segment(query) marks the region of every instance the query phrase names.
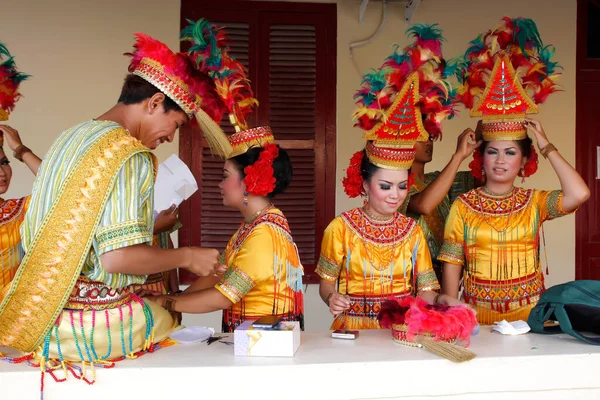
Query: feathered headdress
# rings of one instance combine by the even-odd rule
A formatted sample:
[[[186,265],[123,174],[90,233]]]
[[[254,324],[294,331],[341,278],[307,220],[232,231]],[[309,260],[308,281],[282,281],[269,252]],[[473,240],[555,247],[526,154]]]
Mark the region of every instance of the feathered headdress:
[[[245,167],[244,172],[245,176],[244,181],[248,193],[257,196],[268,196],[275,188],[275,180],[272,165],[279,153],[271,128],[267,126],[252,128],[248,129],[247,116],[258,103],[253,94],[244,66],[231,55],[225,31],[205,19],[196,21],[188,20],[189,25],[183,29],[180,35],[181,40],[190,42],[188,55],[198,69],[211,77],[216,85],[218,94],[226,106],[230,121],[237,132],[227,137],[233,150],[226,157],[231,158],[246,153],[250,148],[257,147],[263,148],[258,160],[252,165]]]
[[[195,69],[186,55],[172,52],[165,44],[142,33],[135,33],[136,40],[134,53],[128,53],[132,58],[129,69],[132,74],[139,76],[155,86],[176,103],[190,118],[195,117],[212,151],[217,155],[224,156],[231,152],[231,147],[224,133],[218,125],[225,110],[225,106],[217,93],[215,84],[209,76],[200,72]]]
[[[31,76],[18,71],[13,57],[4,44],[0,43],[0,121],[4,121],[8,120],[10,112],[14,109],[16,103],[21,96],[18,90],[20,83]]]
[[[369,133],[375,126],[388,120],[394,109],[394,98],[398,99],[398,94],[413,73],[417,75],[418,85],[417,107],[421,118],[424,130],[420,132],[419,141],[427,141],[430,135],[433,139],[441,138],[441,122],[447,118],[452,118],[455,114],[455,110],[453,98],[454,93],[447,81],[448,77],[454,75],[456,63],[449,63],[443,59],[441,49],[444,39],[441,31],[436,24],[432,25],[417,24],[407,30],[407,36],[414,39],[413,43],[401,50],[397,45],[394,53],[387,58],[381,68],[364,75],[361,89],[356,93],[357,109],[354,114],[358,126]]]
[[[382,168],[401,170],[406,170],[411,167],[415,156],[415,142],[441,138],[441,121],[455,114],[452,90],[446,80],[455,70],[442,58],[441,49],[443,39],[437,25],[416,25],[407,30],[407,36],[414,38],[414,42],[402,50],[395,49],[394,53],[386,59],[382,67],[364,75],[361,88],[355,95],[357,109],[354,114],[355,124],[363,130],[363,137],[367,142],[364,152],[371,163]],[[353,155],[347,174],[343,181],[345,191],[349,197],[356,197],[364,192],[360,169],[364,151],[359,151]]]
[[[226,33],[220,28],[212,24],[204,18],[195,22],[188,19],[189,25],[182,30],[180,37],[182,41],[189,41],[191,45],[188,51],[188,55],[193,61],[198,69],[208,74],[214,80],[219,95],[227,107],[231,121],[237,132],[248,129],[246,117],[258,103],[254,96],[243,65],[229,54],[230,50],[227,41]]]
[[[483,124],[483,137],[485,141],[498,140],[519,140],[527,137],[527,130],[523,122],[527,114],[538,113],[538,105],[544,102],[550,94],[557,91],[559,87],[556,83],[561,67],[555,62],[551,60],[555,50],[551,45],[544,46],[534,21],[526,18],[514,18],[504,17],[499,27],[479,36],[469,43],[469,47],[459,64],[456,75],[461,85],[458,90],[457,100],[469,108],[471,117],[481,117]]]

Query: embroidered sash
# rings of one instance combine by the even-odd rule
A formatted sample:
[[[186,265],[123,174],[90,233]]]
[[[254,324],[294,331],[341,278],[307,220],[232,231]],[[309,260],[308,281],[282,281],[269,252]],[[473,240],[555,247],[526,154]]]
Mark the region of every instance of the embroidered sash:
[[[122,165],[134,154],[150,151],[121,127],[110,131],[103,136],[82,155],[62,186],[59,194],[34,238],[30,249],[25,256],[10,286],[6,287],[0,295],[0,345],[7,346],[26,352],[35,350],[52,327],[67,301],[81,272],[106,203]]]

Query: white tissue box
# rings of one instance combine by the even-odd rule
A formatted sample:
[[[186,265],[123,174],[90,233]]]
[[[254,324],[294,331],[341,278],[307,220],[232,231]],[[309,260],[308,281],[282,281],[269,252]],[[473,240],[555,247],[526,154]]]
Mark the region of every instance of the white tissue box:
[[[245,321],[234,330],[234,352],[235,356],[261,356],[284,357],[293,357],[300,345],[301,335],[299,322],[281,322],[278,330],[267,330],[257,329],[252,326],[252,321]]]

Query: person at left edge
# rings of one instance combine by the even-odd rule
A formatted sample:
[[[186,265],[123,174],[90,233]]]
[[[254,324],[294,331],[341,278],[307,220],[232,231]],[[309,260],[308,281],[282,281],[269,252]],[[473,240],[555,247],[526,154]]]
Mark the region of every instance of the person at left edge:
[[[185,54],[173,53],[165,44],[138,32],[130,66],[117,104],[94,120],[85,121],[67,130],[54,142],[42,163],[34,184],[30,207],[25,217],[21,231],[25,255],[13,281],[0,295],[0,345],[26,352],[46,371],[57,365],[80,364],[92,371],[95,365],[152,351],[178,325],[169,312],[151,301],[144,301],[130,290],[131,285],[144,282],[149,274],[183,267],[198,275],[211,275],[221,270],[218,250],[198,248],[162,249],[151,245],[153,229],[153,189],[156,161],[151,152],[161,144],[172,141],[178,128],[195,118],[215,153],[225,155],[232,149],[218,125],[225,108],[210,77],[197,71]]]

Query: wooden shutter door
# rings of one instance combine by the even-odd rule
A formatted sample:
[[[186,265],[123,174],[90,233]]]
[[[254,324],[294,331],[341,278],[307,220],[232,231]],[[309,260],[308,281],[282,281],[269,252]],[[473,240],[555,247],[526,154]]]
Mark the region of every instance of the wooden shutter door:
[[[331,201],[331,209],[327,210],[327,177],[335,184],[335,146],[327,144],[327,111],[331,93],[327,93],[327,33],[326,18],[321,14],[264,13],[259,16],[261,42],[270,44],[262,47],[261,60],[268,60],[269,68],[259,69],[259,93],[268,93],[259,110],[260,120],[270,121],[278,144],[289,152],[294,169],[293,181],[288,191],[276,199],[276,203],[287,217],[305,269],[305,282],[317,282],[314,269],[319,256],[322,233],[333,216],[334,205]],[[326,160],[328,155],[333,158],[334,169],[331,177],[326,176]]]
[[[256,2],[250,5],[246,2],[233,2],[228,13],[204,8],[195,19],[204,16],[218,25],[225,26],[233,55],[249,68],[249,74],[259,105],[250,121],[250,126],[270,125],[277,143],[289,153],[293,167],[292,183],[286,192],[275,197],[274,202],[287,217],[305,269],[305,282],[318,282],[313,270],[318,259],[323,231],[335,213],[335,9],[328,5],[329,15],[321,12],[305,12],[311,8],[304,4]],[[189,164],[199,183],[200,193],[193,196],[185,213],[181,210],[184,229],[180,233],[180,245],[197,245],[216,248],[222,251],[242,220],[239,211],[223,208],[218,184],[222,176],[223,161],[212,157],[204,141],[195,136],[191,139],[183,136],[196,133],[188,129],[180,139],[180,153],[189,152]],[[194,277],[182,270],[181,283],[190,283]],[[227,133],[233,132],[225,118],[221,125]],[[288,11],[290,7],[304,12],[294,13]],[[186,6],[182,3],[182,21]],[[235,7],[251,7],[253,8],[240,10]],[[333,16],[334,24],[326,24]],[[317,5],[321,11],[324,5]]]

